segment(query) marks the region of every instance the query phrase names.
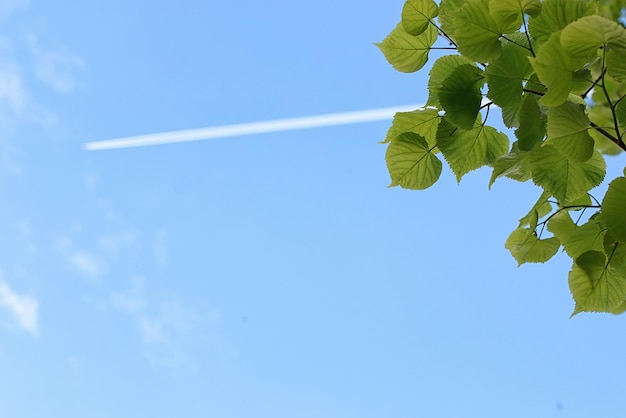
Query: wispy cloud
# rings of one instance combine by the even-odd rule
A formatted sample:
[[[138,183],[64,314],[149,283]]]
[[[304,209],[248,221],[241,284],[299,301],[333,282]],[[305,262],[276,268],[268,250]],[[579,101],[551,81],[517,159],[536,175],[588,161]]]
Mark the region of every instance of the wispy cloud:
[[[28,38],[28,43],[34,62],[34,73],[39,80],[59,93],[69,93],[74,90],[76,83],[76,73],[85,67],[85,63],[83,59],[72,53],[65,46],[46,47],[42,46],[39,37],[33,33]]]
[[[0,23],[21,10],[26,9],[30,4],[30,0],[0,0]]]
[[[31,296],[27,295],[21,295],[11,289],[7,283],[1,280],[0,281],[0,306],[9,312],[18,325],[33,335],[38,335],[38,311],[39,305],[37,300]]]
[[[81,276],[92,281],[96,279],[106,272],[106,267],[104,261],[93,252],[82,249],[76,248],[72,240],[67,237],[60,237],[57,241],[55,246],[62,256],[69,267]]]
[[[202,338],[208,326],[215,327],[219,321],[219,314],[216,310],[206,315],[201,315],[178,300],[174,299],[163,300],[154,302],[149,300],[144,289],[144,279],[136,278],[133,282],[132,287],[126,290],[112,293],[110,297],[110,303],[117,310],[129,316],[137,329],[141,340],[142,351],[147,360],[154,366],[190,370],[196,369],[196,362],[191,352],[191,346]]]

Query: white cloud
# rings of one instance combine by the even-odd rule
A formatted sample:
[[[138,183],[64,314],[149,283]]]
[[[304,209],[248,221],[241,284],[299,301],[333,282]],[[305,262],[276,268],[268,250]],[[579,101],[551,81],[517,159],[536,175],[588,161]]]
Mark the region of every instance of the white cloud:
[[[73,241],[67,237],[60,237],[56,243],[56,248],[59,250],[65,261],[73,270],[85,278],[93,280],[97,278],[106,272],[106,265],[97,255],[89,251],[75,248]]]
[[[189,347],[202,338],[207,325],[216,326],[219,321],[219,314],[216,310],[208,315],[201,315],[177,300],[163,300],[155,303],[148,300],[145,294],[143,280],[135,279],[131,288],[121,292],[111,293],[110,302],[114,308],[128,315],[139,332],[143,354],[149,362],[155,366],[171,368],[195,369],[196,364]]]
[[[28,42],[34,61],[34,73],[39,80],[59,93],[69,93],[74,90],[76,83],[76,72],[84,68],[85,64],[83,59],[73,54],[64,47],[58,46],[54,48],[41,46],[39,39],[36,35],[32,34],[28,37]]]
[[[21,295],[13,291],[6,282],[0,280],[0,307],[1,307],[9,311],[19,326],[34,335],[37,335],[38,331],[38,309],[39,305],[36,299],[28,295]]]

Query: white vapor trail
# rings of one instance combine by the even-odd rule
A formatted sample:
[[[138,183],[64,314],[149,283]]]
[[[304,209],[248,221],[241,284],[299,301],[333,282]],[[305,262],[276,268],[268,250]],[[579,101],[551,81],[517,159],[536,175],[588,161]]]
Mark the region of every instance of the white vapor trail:
[[[338,113],[334,113],[322,115],[247,123],[209,127],[205,128],[166,132],[91,142],[84,144],[84,150],[100,150],[146,146],[212,139],[236,136],[250,135],[273,132],[304,129],[328,126],[360,123],[391,119],[396,112],[405,112],[414,110],[424,105],[420,104]]]

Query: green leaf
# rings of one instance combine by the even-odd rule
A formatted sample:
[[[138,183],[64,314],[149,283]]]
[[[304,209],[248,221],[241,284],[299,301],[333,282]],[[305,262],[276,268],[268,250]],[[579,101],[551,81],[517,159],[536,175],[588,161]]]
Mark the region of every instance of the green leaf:
[[[528,152],[515,149],[497,159],[494,164],[494,169],[489,184],[490,189],[496,179],[505,176],[514,180],[522,182],[528,181],[531,177],[530,153]]]
[[[554,147],[550,145],[546,145],[539,147],[535,147],[531,152],[531,164],[533,181],[556,198],[563,205],[580,197],[601,183],[604,178],[606,166],[605,162],[601,155],[597,152],[588,160],[584,162],[577,162],[569,160]]]
[[[568,255],[572,258],[575,259],[587,251],[603,251],[603,240],[604,232],[598,223],[592,220],[581,226],[575,224],[567,211],[561,211],[552,217],[548,223],[548,230],[553,233],[563,246]]]
[[[620,82],[626,81],[626,59],[622,56],[617,54],[612,48],[611,50],[607,51],[606,58],[606,63],[607,73],[616,80]]]
[[[621,127],[626,128],[626,99],[622,99],[617,105],[615,108],[615,112],[618,122]]]
[[[577,104],[568,101],[557,107],[549,108],[547,116],[547,137],[546,144],[550,143],[553,145],[566,156],[574,161],[582,162],[588,160],[594,154],[594,141],[587,131],[590,129],[590,122],[585,112],[585,106]]]
[[[583,0],[545,0],[542,6],[541,13],[529,20],[529,30],[532,36],[537,42],[541,43],[547,40],[553,33],[558,32],[568,25],[584,16],[593,14],[595,11],[594,2]]]
[[[476,66],[474,62],[460,55],[446,55],[437,59],[433,65],[429,74],[428,87],[429,93],[429,97],[426,104],[428,106],[440,107],[440,104],[438,94],[443,82],[454,70],[460,66],[468,64]]]
[[[489,5],[490,13],[494,19],[503,29],[505,33],[513,32],[519,29],[523,22],[524,14],[536,17],[541,11],[541,4],[540,0],[491,0]]]
[[[389,63],[398,71],[408,73],[417,71],[425,65],[428,59],[428,54],[438,35],[437,29],[431,24],[420,36],[414,36],[406,32],[399,23],[394,30],[380,43],[374,44],[380,48]]]
[[[620,55],[626,55],[626,30],[618,23],[597,15],[592,15],[583,17],[568,25],[564,28],[561,34],[561,44],[566,52],[570,55],[588,61],[597,56],[598,47],[609,47]]]
[[[539,239],[533,230],[525,228],[516,228],[510,235],[506,241],[505,246],[520,265],[528,262],[537,263],[543,263],[554,257],[560,246],[559,240],[553,237],[545,239]]]
[[[466,0],[441,0],[439,6],[439,15],[438,19],[440,24],[441,29],[450,37],[454,40],[455,39],[456,27],[455,21],[458,10],[463,6]]]
[[[392,141],[388,147],[386,155],[386,159],[387,165],[392,181],[389,187],[400,186],[407,189],[420,190],[426,189],[437,181],[441,173],[442,167],[442,163],[433,153],[426,140],[421,135],[411,132],[407,132],[402,134]]]
[[[552,212],[552,206],[548,199],[552,196],[544,191],[536,202],[527,214],[519,220],[519,228],[526,226],[534,230],[537,227],[538,219],[540,219]]]
[[[602,202],[602,219],[609,233],[619,241],[626,243],[626,177],[618,177],[610,183],[607,191]]]
[[[479,117],[474,128],[470,130],[464,130],[456,129],[444,118],[439,126],[437,137],[438,137],[438,146],[455,175],[458,182],[467,173],[483,166],[493,164],[498,157],[507,153],[509,142],[507,136],[491,127],[482,125]]]
[[[573,267],[569,274],[569,282],[570,290],[576,303],[575,309],[571,316],[581,312],[611,312],[618,309],[623,303],[626,297],[626,277],[610,265],[605,254],[598,251],[588,251],[577,258]]]
[[[547,91],[540,101],[544,106],[557,106],[565,102],[569,96],[572,84],[573,73],[579,68],[569,55],[562,47],[560,43],[560,33],[555,33],[540,48],[535,58],[529,58],[532,65],[541,82],[546,86]]]
[[[542,141],[546,134],[547,117],[541,110],[538,103],[536,95],[532,94],[526,94],[523,100],[520,112],[518,117],[520,126],[515,132],[518,142],[519,149],[523,151],[529,151],[538,143]]]
[[[464,5],[457,13],[455,23],[456,28],[455,35],[459,52],[465,56],[477,62],[489,62],[498,56],[501,51],[501,43],[499,39],[502,33],[496,22],[489,14],[489,0],[467,0]]]
[[[484,79],[481,70],[474,65],[464,64],[454,69],[446,78],[442,83],[438,91],[439,100],[443,108],[446,112],[446,119],[457,127],[468,130],[473,128],[480,109],[482,97],[481,91],[481,87],[484,83]]]
[[[428,144],[429,148],[433,147],[436,143],[436,139],[437,129],[441,118],[437,109],[429,108],[424,108],[409,112],[397,112],[394,116],[392,124],[387,133],[386,138],[382,143],[387,143],[392,141],[399,135],[406,132],[413,132],[420,135],[425,138]]]
[[[405,31],[413,35],[418,35],[424,32],[431,23],[432,19],[438,15],[438,5],[432,0],[407,0],[404,5],[402,12],[402,23]]]
[[[488,65],[485,71],[487,82],[489,88],[487,96],[497,105],[501,107],[520,107],[522,102],[522,97],[523,81],[534,71],[528,60],[529,51],[512,43],[508,42],[503,45],[501,55]]]

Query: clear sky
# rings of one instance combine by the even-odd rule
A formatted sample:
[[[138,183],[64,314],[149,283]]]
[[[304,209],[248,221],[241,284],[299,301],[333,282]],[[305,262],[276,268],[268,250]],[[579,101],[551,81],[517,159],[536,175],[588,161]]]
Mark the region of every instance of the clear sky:
[[[0,418],[193,417],[238,418],[432,418],[623,417],[626,404],[623,358],[626,339],[624,317],[583,314],[569,320],[573,305],[567,285],[568,258],[560,255],[546,265],[518,267],[502,243],[540,193],[535,187],[501,180],[488,192],[488,169],[471,173],[458,186],[448,169],[434,188],[420,193],[390,188],[384,160],[387,121],[172,145],[104,151],[83,151],[85,142],[155,132],[419,103],[426,99],[425,76],[395,73],[374,46],[397,24],[403,1],[351,0],[237,2],[184,0],[152,2],[133,0],[85,1],[1,0],[0,5],[0,379]],[[613,174],[622,171],[624,156],[608,160]]]

